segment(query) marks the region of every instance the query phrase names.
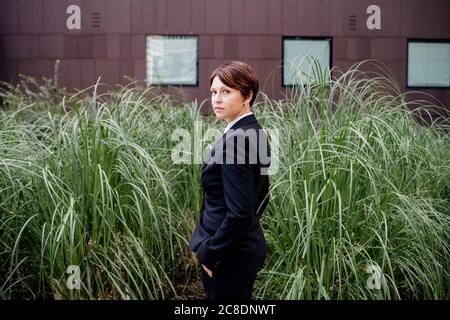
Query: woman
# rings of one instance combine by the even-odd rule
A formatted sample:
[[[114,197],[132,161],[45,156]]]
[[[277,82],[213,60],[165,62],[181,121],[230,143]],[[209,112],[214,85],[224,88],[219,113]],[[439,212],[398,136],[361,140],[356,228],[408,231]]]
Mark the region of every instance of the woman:
[[[213,300],[222,299],[251,299],[253,286],[257,273],[262,266],[266,255],[266,243],[259,219],[268,202],[269,181],[267,171],[270,164],[270,149],[266,136],[251,110],[259,89],[259,84],[254,70],[247,64],[235,61],[223,64],[213,71],[209,80],[213,110],[217,118],[225,120],[228,124],[223,135],[216,144],[203,165],[201,173],[201,181],[204,191],[200,220],[194,232],[189,245],[190,250],[196,252],[200,264],[203,285],[208,299]]]

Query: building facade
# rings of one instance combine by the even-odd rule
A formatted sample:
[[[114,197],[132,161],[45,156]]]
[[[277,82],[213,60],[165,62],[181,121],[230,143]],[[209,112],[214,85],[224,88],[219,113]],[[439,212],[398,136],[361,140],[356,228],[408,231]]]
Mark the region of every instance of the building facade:
[[[450,1],[446,0],[187,0],[0,0],[0,80],[13,81],[21,74],[39,77],[52,77],[56,60],[59,60],[59,84],[71,88],[85,88],[92,85],[101,77],[101,81],[112,84],[129,82],[125,76],[155,84],[182,86],[189,100],[197,99],[199,104],[209,98],[209,74],[222,62],[235,59],[247,62],[255,68],[261,83],[261,89],[272,98],[281,98],[283,94],[295,81],[284,66],[288,60],[300,54],[317,54],[328,67],[336,66],[344,70],[360,60],[378,59],[390,68],[403,91],[420,90],[432,95],[450,110]],[[380,9],[378,18],[370,8],[374,5]],[[367,26],[375,20],[380,28],[371,28]]]

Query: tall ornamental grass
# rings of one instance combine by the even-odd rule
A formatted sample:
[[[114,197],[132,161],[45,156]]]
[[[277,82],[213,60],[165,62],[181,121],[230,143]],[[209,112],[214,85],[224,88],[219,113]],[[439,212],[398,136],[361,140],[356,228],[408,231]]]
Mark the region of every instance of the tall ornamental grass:
[[[180,298],[178,287],[198,278],[197,262],[186,246],[198,218],[202,197],[200,182],[200,164],[174,164],[171,156],[176,144],[171,135],[177,128],[190,132],[191,160],[195,158],[194,149],[206,141],[195,140],[196,125],[201,121],[203,134],[209,128],[223,128],[224,123],[199,115],[197,103],[185,104],[152,88],[121,87],[106,94],[97,94],[98,84],[89,95],[83,91],[71,96],[57,87],[53,79],[42,85],[30,80],[16,87],[10,86],[0,94],[4,104],[0,112],[0,299],[165,299]],[[264,129],[278,129],[277,139],[272,138],[273,159],[279,168],[271,177],[270,201],[262,219],[268,246],[268,258],[256,281],[255,298],[276,299],[450,299],[450,158],[449,119],[444,114],[428,125],[419,124],[418,107],[407,100],[390,74],[383,71],[362,72],[359,64],[343,74],[334,69],[332,78],[313,62],[311,80],[291,89],[283,100],[271,100],[263,94],[254,111]],[[33,91],[23,87],[30,81],[38,89]],[[433,105],[433,110],[444,111]]]
[[[16,99],[17,109],[3,110],[0,117],[0,260],[0,297],[8,299],[13,297],[72,299],[162,299],[176,295],[172,281],[177,277],[184,276],[186,263],[190,261],[186,245],[186,237],[191,231],[194,210],[199,208],[200,197],[197,170],[187,166],[174,166],[170,156],[173,145],[169,132],[199,116],[187,108],[173,109],[163,97],[147,99],[145,93],[124,89],[104,101],[95,95],[86,102],[80,101],[74,110],[66,114],[51,111],[36,111],[34,103],[23,104],[21,99]],[[76,278],[70,266],[79,266],[80,290],[76,288]],[[61,102],[59,108],[66,109],[71,100]],[[15,97],[6,97],[10,102]]]
[[[264,101],[265,107],[260,110],[259,116],[265,128],[277,128],[280,132],[279,173],[271,179],[271,200],[263,223],[271,253],[261,276],[258,297],[280,299],[448,299],[450,278],[450,159],[449,118],[438,117],[439,125],[422,126],[417,124],[419,112],[426,114],[430,110],[406,102],[391,75],[374,63],[372,73],[361,73],[359,64],[343,74],[336,70],[334,80],[329,84],[317,64],[312,64],[313,82],[295,87],[287,102]],[[444,109],[434,105],[435,113],[445,115]]]

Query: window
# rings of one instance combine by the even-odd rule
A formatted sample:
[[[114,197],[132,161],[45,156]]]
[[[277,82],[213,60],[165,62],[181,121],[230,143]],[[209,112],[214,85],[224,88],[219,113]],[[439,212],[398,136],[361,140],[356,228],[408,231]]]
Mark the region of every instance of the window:
[[[331,38],[315,38],[283,37],[283,86],[286,86],[300,84],[306,84],[313,79],[319,80],[317,78],[329,77],[329,73],[331,62]],[[320,63],[321,68],[320,70],[313,65],[311,57],[315,59]]]
[[[450,88],[450,41],[436,41],[410,40],[408,43],[408,55],[407,78],[407,87],[439,87]]]
[[[198,40],[196,36],[147,36],[147,84],[152,85],[198,85]]]

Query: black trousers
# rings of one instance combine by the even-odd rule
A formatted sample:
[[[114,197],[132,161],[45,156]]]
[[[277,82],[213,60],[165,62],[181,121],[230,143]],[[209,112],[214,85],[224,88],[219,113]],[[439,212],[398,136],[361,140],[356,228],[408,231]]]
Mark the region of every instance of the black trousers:
[[[208,275],[200,264],[202,283],[208,300],[251,300],[253,287],[258,271],[262,268],[265,258],[256,260],[246,261],[241,260],[225,261],[214,271],[212,277]]]

